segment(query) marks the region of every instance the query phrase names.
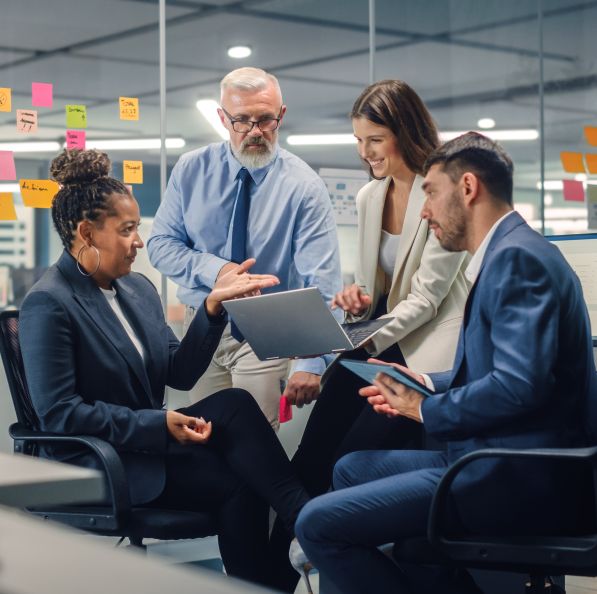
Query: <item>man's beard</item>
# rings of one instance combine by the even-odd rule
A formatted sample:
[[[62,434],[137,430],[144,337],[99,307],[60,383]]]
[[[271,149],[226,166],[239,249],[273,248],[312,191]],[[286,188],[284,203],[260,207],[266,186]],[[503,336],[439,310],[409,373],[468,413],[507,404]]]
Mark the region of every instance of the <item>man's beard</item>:
[[[243,140],[237,150],[231,143],[231,148],[232,152],[238,161],[247,169],[257,169],[265,167],[272,161],[275,155],[275,145],[267,140],[262,136],[252,138],[248,137]],[[250,145],[256,145],[261,147],[259,150],[249,149]]]
[[[466,227],[465,214],[457,192],[454,192],[451,197],[448,206],[446,214],[446,221],[444,225],[440,226],[441,232],[441,236],[438,240],[442,248],[447,251],[454,252],[462,251],[466,249]]]

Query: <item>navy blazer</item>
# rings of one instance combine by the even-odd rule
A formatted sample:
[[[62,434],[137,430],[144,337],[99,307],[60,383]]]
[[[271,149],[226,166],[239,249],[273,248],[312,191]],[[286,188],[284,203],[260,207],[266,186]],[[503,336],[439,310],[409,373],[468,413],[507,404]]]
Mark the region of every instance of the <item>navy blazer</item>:
[[[165,457],[168,441],[165,411],[163,407],[165,385],[182,390],[189,390],[209,365],[225,325],[225,317],[215,321],[208,318],[204,308],[200,308],[184,339],[180,343],[165,321],[160,299],[152,283],[143,275],[132,273],[114,282],[119,303],[145,350],[145,363],[94,280],[79,273],[73,257],[65,251],[56,264],[51,266],[25,297],[20,314],[19,336],[29,390],[43,430],[63,434],[83,434],[97,436],[110,442],[118,451],[125,465],[133,503],[149,502],[162,492],[165,481]],[[77,448],[53,447],[44,449],[44,456],[88,466],[97,466],[92,457]]]
[[[597,395],[590,324],[580,282],[557,248],[528,226],[516,212],[501,221],[490,241],[477,280],[470,291],[452,372],[430,374],[439,394],[422,402],[422,413],[426,430],[435,437],[447,443],[448,459],[452,461],[468,452],[483,448],[529,448],[585,446],[591,441],[584,423],[592,399]],[[475,463],[462,476],[459,510],[468,518],[487,504],[498,505],[508,486],[519,484],[529,502],[560,492],[560,477],[535,464],[498,463],[494,460]],[[492,476],[492,492],[479,491],[480,481],[488,475]]]

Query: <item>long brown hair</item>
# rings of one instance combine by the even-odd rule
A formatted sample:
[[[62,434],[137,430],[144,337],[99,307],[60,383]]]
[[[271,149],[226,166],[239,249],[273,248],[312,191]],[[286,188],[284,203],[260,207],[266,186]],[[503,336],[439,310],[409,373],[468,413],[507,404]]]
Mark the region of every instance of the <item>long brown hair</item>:
[[[440,145],[439,137],[436,125],[424,103],[413,89],[406,82],[399,80],[382,80],[367,87],[356,100],[350,114],[351,119],[358,118],[365,118],[373,123],[390,129],[396,138],[398,148],[407,167],[412,171],[418,174],[422,174],[424,170],[424,164],[430,153]]]

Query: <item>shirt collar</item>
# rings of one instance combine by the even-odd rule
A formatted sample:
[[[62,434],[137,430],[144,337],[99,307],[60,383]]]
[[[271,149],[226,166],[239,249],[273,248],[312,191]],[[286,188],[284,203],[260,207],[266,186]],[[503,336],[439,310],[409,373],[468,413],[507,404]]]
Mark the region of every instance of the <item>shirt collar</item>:
[[[270,163],[263,168],[253,169],[248,169],[250,175],[256,185],[260,184],[266,176],[272,166],[273,166],[277,159],[279,154],[279,144],[276,142],[274,150],[274,157]],[[236,158],[232,152],[229,140],[226,144],[226,152],[232,178],[232,179],[236,180],[240,171],[243,167],[243,166]]]
[[[472,257],[465,271],[465,275],[468,281],[472,284],[475,282],[481,268],[484,258],[486,252],[490,242],[498,227],[504,219],[516,211],[512,210],[504,215],[495,222],[485,237]]]

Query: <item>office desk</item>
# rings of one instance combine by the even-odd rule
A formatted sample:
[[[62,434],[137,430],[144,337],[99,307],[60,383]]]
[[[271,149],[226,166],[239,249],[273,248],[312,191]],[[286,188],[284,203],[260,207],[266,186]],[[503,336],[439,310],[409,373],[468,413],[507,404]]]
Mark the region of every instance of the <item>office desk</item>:
[[[64,464],[19,454],[10,454],[0,453],[0,504],[21,508],[28,506],[77,503],[98,500],[102,498],[104,492],[103,475],[98,471]]]
[[[79,594],[83,591],[87,594],[163,594],[169,592],[180,594],[267,594],[268,590],[207,570],[183,568],[166,564],[129,549],[115,549],[111,543],[99,542],[94,538],[58,525],[49,523],[18,511],[0,507],[0,592],[15,594]]]

